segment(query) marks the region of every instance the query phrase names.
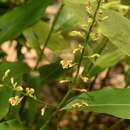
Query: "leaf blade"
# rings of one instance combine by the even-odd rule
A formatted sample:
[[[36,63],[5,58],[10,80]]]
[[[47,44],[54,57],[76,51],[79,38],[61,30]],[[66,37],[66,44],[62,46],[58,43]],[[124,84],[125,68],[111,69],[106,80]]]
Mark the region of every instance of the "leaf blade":
[[[90,112],[88,111],[95,112],[104,113],[116,116],[117,117],[123,118],[126,119],[130,119],[130,110],[129,112],[130,106],[129,98],[130,96],[130,89],[128,88],[118,88],[108,87],[101,90],[85,93],[75,97],[71,99],[71,101],[62,109],[75,109],[73,108],[72,108],[72,104],[74,104],[78,102],[84,101],[84,102],[88,103],[88,106],[84,107],[78,108],[75,110],[80,110]]]

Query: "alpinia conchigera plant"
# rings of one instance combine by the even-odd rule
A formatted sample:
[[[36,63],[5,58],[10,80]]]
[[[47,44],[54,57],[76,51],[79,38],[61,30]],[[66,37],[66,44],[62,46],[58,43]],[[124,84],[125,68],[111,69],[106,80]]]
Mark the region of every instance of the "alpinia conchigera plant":
[[[0,83],[0,130],[84,130],[116,130],[130,130],[130,120],[130,70],[130,0],[36,0],[0,0]]]

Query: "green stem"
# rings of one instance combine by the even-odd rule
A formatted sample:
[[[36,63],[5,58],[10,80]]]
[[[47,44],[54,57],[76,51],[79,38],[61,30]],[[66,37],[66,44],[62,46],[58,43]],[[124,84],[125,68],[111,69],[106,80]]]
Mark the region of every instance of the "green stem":
[[[71,83],[71,84],[68,91],[64,97],[58,105],[57,110],[53,112],[49,119],[45,123],[41,128],[40,130],[45,130],[49,123],[52,119],[57,113],[65,102],[66,102],[68,98],[73,90],[73,88],[76,86],[74,86],[77,80],[79,73],[80,68],[84,54],[85,50],[89,40],[90,36],[91,33],[94,25],[96,21],[97,12],[98,12],[101,2],[101,0],[99,0],[98,3],[97,7],[94,14],[92,23],[88,31],[88,33],[86,37],[86,41],[84,42],[86,42],[86,46],[84,46],[84,48],[82,50],[79,62],[77,67],[77,71],[75,76],[72,82]]]
[[[56,106],[52,104],[50,104],[42,100],[32,97],[28,96],[25,92],[22,92],[23,96],[27,97],[31,99],[40,104],[43,104],[51,107],[56,108]]]
[[[62,0],[58,11],[54,18],[54,19],[49,32],[45,42],[44,45],[45,46],[41,49],[41,53],[38,59],[34,68],[34,70],[37,69],[38,66],[41,60],[42,60],[43,54],[45,50],[45,48],[46,48],[51,37],[54,30],[55,25],[63,8],[64,6],[64,2],[63,4]]]
[[[46,102],[39,99],[32,98],[30,97],[32,99],[36,102],[40,104],[43,104],[51,107],[56,108],[56,106],[52,104],[50,104]]]

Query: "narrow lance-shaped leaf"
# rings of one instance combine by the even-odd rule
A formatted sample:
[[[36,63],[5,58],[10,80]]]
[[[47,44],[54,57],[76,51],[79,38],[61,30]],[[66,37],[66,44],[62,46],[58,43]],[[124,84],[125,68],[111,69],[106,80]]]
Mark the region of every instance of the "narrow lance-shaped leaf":
[[[48,83],[57,79],[65,70],[64,71],[61,65],[60,64],[58,60],[57,62],[50,64],[42,66],[38,69],[38,70],[40,74],[42,84],[43,83]]]
[[[0,88],[0,120],[5,117],[9,110],[9,98],[11,97],[12,93],[11,89],[10,89],[6,86],[2,86],[4,87]]]
[[[4,117],[5,117],[9,110],[9,99],[12,95],[12,89],[10,85],[9,86],[10,82],[10,79],[13,77],[18,84],[21,83],[21,80],[24,73],[30,70],[30,68],[24,63],[19,61],[17,62],[5,62],[0,64],[0,83],[2,86],[1,82],[2,83],[1,81],[3,77],[3,76],[7,70],[10,70],[10,72],[9,72],[7,77],[6,78],[5,80],[4,78],[4,86],[0,87],[0,120]]]
[[[77,3],[75,4],[66,4],[63,8],[61,12],[61,14],[58,19],[56,23],[55,29],[57,30],[61,29],[61,31],[67,30],[71,29],[75,27],[79,27],[79,26],[87,24],[87,20],[88,16],[85,6],[86,5],[82,5]]]
[[[35,23],[40,17],[43,13],[43,12],[45,9],[49,4],[50,3],[49,0],[38,0],[38,2],[34,0],[29,0],[29,1],[21,6],[17,7],[3,15],[3,16],[0,17],[0,43],[1,43],[7,40],[11,40],[17,38],[15,37],[19,36],[22,31],[29,26]]]
[[[90,69],[89,74],[90,77],[94,76],[98,74],[104,70],[105,69],[110,67],[114,65],[118,62],[120,61],[123,56],[123,54],[119,51],[121,50],[117,49],[112,51],[111,51],[108,53],[101,55],[96,61],[93,67]]]
[[[99,32],[106,36],[113,44],[121,50],[121,52],[127,55],[130,55],[130,21],[126,18],[122,16],[122,15],[115,11],[111,10],[107,9],[109,10],[103,10],[103,14],[98,17],[97,16],[97,21],[100,21],[98,22],[99,24]]]
[[[126,119],[130,119],[130,89],[128,88],[118,88],[108,87],[101,90],[85,93],[82,94],[78,96],[72,98],[62,109],[72,110],[76,110],[90,112],[96,112],[109,114],[118,117]],[[77,107],[76,105],[77,103]]]
[[[86,3],[90,2],[90,0],[64,0],[65,4],[70,3],[76,4],[74,3],[79,4],[88,4]],[[91,0],[91,2],[97,1],[95,0]]]
[[[38,54],[40,51],[40,45],[44,45],[45,42],[49,33],[50,28],[48,24],[42,21],[37,22],[36,24],[29,28],[24,31],[24,33],[23,33],[28,42],[30,46],[30,47],[34,48],[37,52]],[[57,32],[53,32],[50,39],[49,39],[47,47],[51,49],[55,54],[57,54],[61,53],[61,48],[62,50],[69,47],[68,41],[67,43],[61,34]]]

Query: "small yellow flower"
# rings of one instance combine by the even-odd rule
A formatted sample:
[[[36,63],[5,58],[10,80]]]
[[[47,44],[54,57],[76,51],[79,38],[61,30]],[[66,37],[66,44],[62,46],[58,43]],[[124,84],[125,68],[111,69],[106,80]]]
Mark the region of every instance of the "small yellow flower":
[[[22,101],[23,97],[16,96],[14,97],[9,98],[9,101],[12,106],[16,106],[17,105]]]
[[[45,108],[44,106],[41,110],[41,116],[44,116],[45,112]]]
[[[11,83],[12,84],[16,83],[15,82],[13,77],[10,79]]]
[[[33,95],[35,91],[33,88],[26,88],[26,94],[31,97],[35,97]]]
[[[13,89],[16,91],[23,91],[23,90],[22,86],[18,86]]]
[[[86,5],[86,9],[89,14],[93,14],[93,9],[91,3],[89,3]]]
[[[103,14],[103,10],[99,9],[98,14],[101,15]]]
[[[82,102],[79,103],[83,106],[89,106],[87,102],[82,101]]]
[[[87,102],[81,101],[83,102],[72,104],[72,106],[71,104],[72,108],[77,108],[83,107],[87,106],[85,107],[89,106]]]
[[[61,84],[70,82],[70,80],[66,80],[68,79],[64,80],[60,80],[59,83],[61,83]]]
[[[80,75],[80,78],[84,81],[82,82],[87,83],[89,79],[90,78]]]
[[[60,63],[62,65],[63,69],[67,69],[73,67],[75,64],[71,62],[73,61],[69,60],[61,60]]]
[[[79,108],[83,105],[78,104],[80,103],[76,103],[72,105],[72,108]]]

